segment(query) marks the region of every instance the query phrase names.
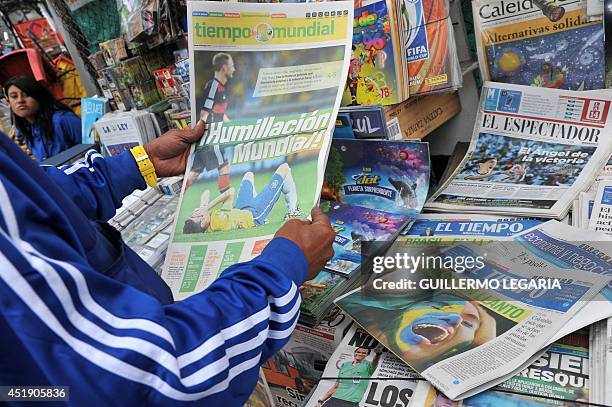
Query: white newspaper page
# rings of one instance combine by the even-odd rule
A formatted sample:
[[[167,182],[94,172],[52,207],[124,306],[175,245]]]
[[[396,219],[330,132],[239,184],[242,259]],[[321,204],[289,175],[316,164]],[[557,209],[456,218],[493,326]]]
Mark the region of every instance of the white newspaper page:
[[[612,243],[606,235],[582,230],[554,221],[549,221],[533,230],[527,231],[514,239],[520,244],[515,249],[522,248],[507,256],[508,259],[519,267],[524,264],[533,264],[544,270],[549,266],[572,270],[579,270],[608,276],[612,275],[612,259],[609,255],[612,251]],[[569,321],[548,342],[553,342],[567,335],[593,323],[612,316],[612,283],[609,283]]]
[[[193,149],[185,176],[179,209],[162,276],[171,288],[177,301],[205,288],[228,266],[251,259],[261,252],[277,230],[289,218],[305,218],[318,200],[333,129],[348,69],[352,37],[353,3],[347,1],[300,4],[260,4],[193,1],[188,3],[191,103],[192,123],[202,119],[208,123],[205,135]]]
[[[612,97],[607,92],[591,92],[584,94],[579,92],[486,82],[483,88],[472,140],[466,156],[451,176],[431,198],[425,208],[453,212],[479,212],[546,217],[561,219],[566,215],[579,192],[587,190],[608,159],[612,148],[610,104]]]
[[[588,223],[588,229],[594,231],[604,233],[611,236],[610,238],[612,241],[612,179],[603,179],[599,181],[594,200],[594,205]]]

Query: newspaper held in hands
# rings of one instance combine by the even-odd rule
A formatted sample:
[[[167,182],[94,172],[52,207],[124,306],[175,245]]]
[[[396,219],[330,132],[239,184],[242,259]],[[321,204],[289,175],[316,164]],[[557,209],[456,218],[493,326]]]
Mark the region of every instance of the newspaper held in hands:
[[[483,89],[471,143],[467,155],[450,177],[431,197],[425,208],[441,211],[510,214],[517,216],[532,216],[561,219],[567,214],[579,192],[587,190],[608,160],[612,151],[612,139],[609,135],[612,124],[610,109],[612,97],[608,91],[586,93],[486,82]]]
[[[192,123],[205,120],[208,128],[201,140],[192,148],[170,246],[165,261],[163,277],[171,288],[176,300],[183,299],[207,287],[225,268],[258,255],[288,218],[305,218],[318,200],[333,129],[348,68],[352,40],[353,4],[347,1],[301,4],[261,4],[188,1],[191,103]]]

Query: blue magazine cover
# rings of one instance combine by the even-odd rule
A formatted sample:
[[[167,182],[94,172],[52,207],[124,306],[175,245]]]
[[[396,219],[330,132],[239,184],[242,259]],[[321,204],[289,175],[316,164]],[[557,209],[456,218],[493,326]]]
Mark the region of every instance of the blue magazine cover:
[[[349,274],[361,265],[362,241],[374,241],[381,242],[394,240],[400,231],[409,223],[415,220],[411,217],[393,214],[392,213],[329,201],[323,201],[321,206],[328,216],[331,224],[336,234],[333,246],[335,254],[325,267],[329,270],[343,274]],[[363,255],[369,256],[368,252]]]
[[[414,217],[420,212],[425,202],[428,190],[430,171],[428,143],[408,141],[333,140],[325,173],[321,197],[325,199],[382,211]]]
[[[81,115],[82,131],[82,144],[92,144],[99,142],[99,138],[94,127],[94,123],[104,115],[107,110],[107,99],[96,97],[90,98],[82,98],[82,111]]]

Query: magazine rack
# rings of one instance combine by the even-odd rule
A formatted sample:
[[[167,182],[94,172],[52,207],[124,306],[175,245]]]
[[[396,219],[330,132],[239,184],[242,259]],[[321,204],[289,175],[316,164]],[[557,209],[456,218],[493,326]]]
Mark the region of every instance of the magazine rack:
[[[467,35],[460,0],[450,0],[450,15],[454,30],[457,51],[463,75],[463,85],[458,92],[462,109],[457,115],[425,137],[423,141],[437,140],[429,144],[431,156],[451,156],[457,142],[464,141],[469,142],[471,138],[479,100],[479,93],[473,73],[479,66],[472,59],[467,41]]]

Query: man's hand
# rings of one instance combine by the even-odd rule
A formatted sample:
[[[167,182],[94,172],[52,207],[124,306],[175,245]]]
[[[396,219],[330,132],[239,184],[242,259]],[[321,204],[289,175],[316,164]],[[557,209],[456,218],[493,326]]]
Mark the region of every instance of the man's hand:
[[[308,264],[308,279],[314,278],[317,274],[333,256],[334,252],[332,245],[334,240],[335,234],[331,226],[328,218],[320,208],[316,207],[311,210],[312,222],[294,219],[288,221],[276,232],[275,237],[283,237],[294,242],[301,249],[305,256]]]
[[[158,177],[164,177],[184,174],[191,144],[199,140],[203,136],[206,125],[203,121],[199,121],[194,128],[178,130],[171,130],[148,143],[144,145],[146,151],[155,168]]]

